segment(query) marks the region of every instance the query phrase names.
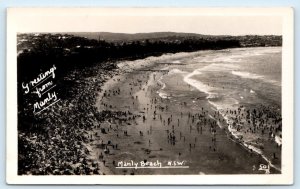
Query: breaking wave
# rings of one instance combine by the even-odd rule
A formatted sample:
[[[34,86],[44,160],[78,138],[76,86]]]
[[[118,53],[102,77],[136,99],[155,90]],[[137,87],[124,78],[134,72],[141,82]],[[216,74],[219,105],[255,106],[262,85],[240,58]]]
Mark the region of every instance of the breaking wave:
[[[243,78],[254,79],[260,79],[264,77],[256,74],[255,74],[247,72],[232,71],[231,73],[234,75],[235,75],[239,76]]]

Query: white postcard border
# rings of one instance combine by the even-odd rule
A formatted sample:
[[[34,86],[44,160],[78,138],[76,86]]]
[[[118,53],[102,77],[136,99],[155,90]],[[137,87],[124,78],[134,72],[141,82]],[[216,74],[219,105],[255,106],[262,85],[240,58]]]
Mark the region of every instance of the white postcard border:
[[[6,125],[6,135],[7,139],[6,150],[6,180],[8,184],[135,184],[142,185],[147,184],[172,185],[179,184],[184,185],[207,184],[211,185],[230,184],[246,185],[259,184],[292,184],[293,182],[294,122],[294,37],[293,8],[33,8],[9,8],[7,11],[7,82],[6,86],[7,92],[7,101],[6,108],[7,112]],[[126,176],[116,175],[110,176],[106,175],[94,176],[21,176],[17,175],[17,92],[17,88],[16,37],[17,32],[42,32],[49,31],[49,27],[44,27],[41,25],[35,25],[30,18],[34,21],[37,19],[51,19],[51,15],[59,16],[72,15],[79,17],[86,16],[100,15],[104,16],[117,14],[134,16],[145,15],[149,16],[160,15],[170,15],[189,16],[193,15],[220,16],[256,16],[275,15],[283,18],[282,37],[283,35],[282,78],[282,108],[283,126],[282,136],[283,140],[282,151],[282,174],[274,175],[154,175],[142,175]],[[55,32],[61,32],[59,27],[57,27]],[[84,31],[88,31],[89,27],[83,27]],[[29,19],[24,23],[24,18]],[[48,23],[44,22],[44,26]]]

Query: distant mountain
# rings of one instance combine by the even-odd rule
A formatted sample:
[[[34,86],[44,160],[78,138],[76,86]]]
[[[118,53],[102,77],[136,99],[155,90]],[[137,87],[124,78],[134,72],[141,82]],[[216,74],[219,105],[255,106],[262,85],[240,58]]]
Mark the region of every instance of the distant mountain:
[[[192,37],[197,38],[205,38],[210,36],[208,35],[204,35],[192,33],[185,33],[167,32],[163,32],[143,33],[138,33],[132,34],[124,33],[120,33],[100,32],[70,32],[72,33],[67,33],[75,36],[84,37],[89,38],[87,39],[104,40],[109,42],[122,41],[133,41],[137,40],[156,39],[167,38],[171,37],[178,38],[184,38],[184,37],[188,38]]]

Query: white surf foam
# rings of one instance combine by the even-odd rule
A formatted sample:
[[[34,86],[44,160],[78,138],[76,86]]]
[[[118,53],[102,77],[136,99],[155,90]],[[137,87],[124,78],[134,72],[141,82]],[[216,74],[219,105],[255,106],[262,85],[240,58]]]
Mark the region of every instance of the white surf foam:
[[[186,75],[183,80],[188,84],[192,86],[198,90],[207,94],[208,94],[207,98],[215,98],[217,94],[216,94],[210,91],[214,90],[213,89],[213,88],[208,86],[197,80],[193,79],[190,78],[196,75],[200,75],[201,74],[200,70],[202,69],[197,69],[199,70],[194,70],[193,72]]]
[[[208,100],[208,102],[212,105],[218,110],[223,110],[229,107],[233,107],[231,106],[239,104],[239,101],[233,98],[231,98],[227,96],[226,97],[221,99],[223,100],[219,102],[220,101],[216,101]]]
[[[158,81],[158,83],[162,86],[160,90],[163,90],[166,86],[166,85],[163,81],[162,83],[163,76],[161,76]]]
[[[197,57],[196,60],[198,61],[210,63],[215,62],[224,62],[233,63],[241,62],[244,58],[256,56],[260,56],[266,54],[274,53],[278,53],[281,52],[281,48],[273,48],[275,49],[269,48],[266,49],[262,48],[249,49],[251,48],[247,49],[229,49],[228,51],[218,50],[220,51],[215,51],[214,55],[210,55],[203,57]],[[218,55],[219,56],[215,57],[217,53]],[[226,54],[224,57],[224,53],[226,53]]]
[[[177,69],[173,69],[169,71],[168,74],[168,75],[177,74],[186,74],[187,72]]]
[[[208,63],[218,62],[227,63],[236,63],[240,62],[245,58],[247,57],[260,55],[262,54],[254,53],[250,53],[246,51],[241,51],[239,52],[231,52],[232,54],[226,54],[224,57],[224,52],[219,52],[220,54],[216,56],[216,54],[212,55],[209,55],[203,58],[199,57],[199,58],[195,60]],[[228,52],[230,53],[230,51]],[[228,53],[227,51],[226,53]]]
[[[231,63],[212,63],[199,69],[199,71],[211,71],[209,72],[215,71],[219,72],[220,71],[230,71],[236,69],[240,68],[239,67],[238,65],[235,65]]]
[[[163,74],[158,80],[158,83],[162,86],[161,89],[160,88],[157,92],[160,97],[164,99],[168,98],[168,94],[167,93],[163,91],[166,87],[166,85],[163,81],[162,83],[163,78]]]
[[[230,72],[234,75],[235,75],[239,76],[243,78],[254,79],[260,79],[264,77],[256,74],[255,74],[247,72],[234,71]]]
[[[282,138],[280,136],[276,135],[275,136],[275,141],[280,147],[282,144]]]
[[[181,61],[177,60],[173,61],[172,62],[172,63],[177,64],[181,63]]]
[[[164,99],[168,98],[168,95],[165,93],[161,91],[157,91],[158,95],[162,98]]]
[[[263,76],[247,72],[233,71],[231,71],[232,74],[238,76],[242,78],[251,79],[260,79],[264,81],[265,82],[279,86],[281,86],[281,82],[273,80],[268,79]]]

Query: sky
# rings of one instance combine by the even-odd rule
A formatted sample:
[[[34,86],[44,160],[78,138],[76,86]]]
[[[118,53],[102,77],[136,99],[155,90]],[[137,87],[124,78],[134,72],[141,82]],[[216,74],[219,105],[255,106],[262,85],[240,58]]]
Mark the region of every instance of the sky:
[[[282,18],[279,11],[274,10],[270,11],[251,9],[240,10],[234,9],[229,10],[219,9],[145,9],[55,9],[51,9],[10,9],[8,15],[14,17],[14,24],[16,24],[18,32],[103,32],[128,33],[167,32],[176,32],[195,33],[213,35],[282,35]]]
[[[281,35],[281,18],[279,17],[266,16],[254,17],[241,16],[237,17],[227,16],[215,16],[211,17],[205,16],[157,16],[151,17],[147,16],[145,17],[109,17],[104,20],[100,19],[97,23],[97,26],[94,27],[94,31],[101,31],[133,33],[156,32],[168,31],[177,32],[194,33],[214,35],[235,35],[258,34],[264,35],[265,34],[272,34]],[[111,24],[117,21],[122,24]],[[93,25],[92,21],[86,21],[92,25]]]

